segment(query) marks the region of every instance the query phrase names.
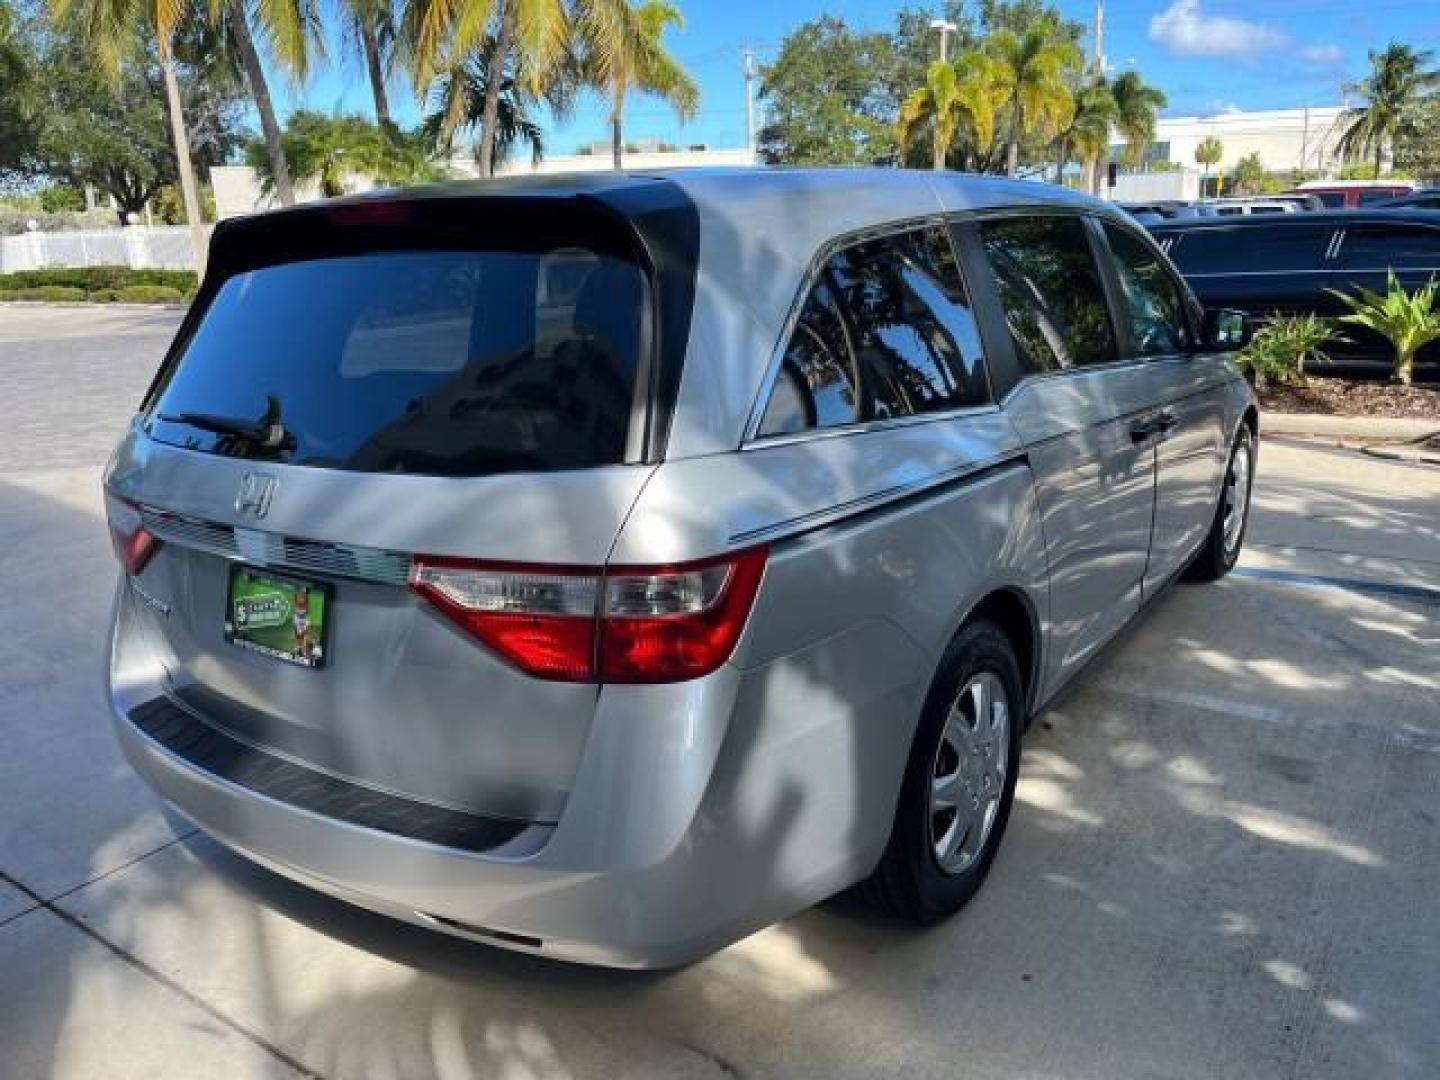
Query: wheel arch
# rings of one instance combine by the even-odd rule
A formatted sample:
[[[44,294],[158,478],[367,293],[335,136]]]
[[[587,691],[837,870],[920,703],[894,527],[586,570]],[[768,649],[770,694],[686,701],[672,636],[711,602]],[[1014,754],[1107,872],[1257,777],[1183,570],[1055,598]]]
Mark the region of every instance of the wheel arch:
[[[961,621],[956,633],[979,619],[988,619],[998,626],[1014,650],[1025,681],[1026,701],[1026,725],[1029,723],[1038,694],[1041,665],[1041,636],[1039,616],[1031,599],[1018,587],[1007,585],[994,588],[979,599],[969,610]]]

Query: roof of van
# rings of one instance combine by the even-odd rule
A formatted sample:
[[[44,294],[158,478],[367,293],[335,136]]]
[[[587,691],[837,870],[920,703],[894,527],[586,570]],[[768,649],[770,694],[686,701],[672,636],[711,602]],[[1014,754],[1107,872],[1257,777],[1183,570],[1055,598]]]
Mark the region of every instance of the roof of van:
[[[367,193],[334,202],[368,203],[383,200],[507,197],[567,198],[589,196],[624,204],[622,210],[634,212],[644,208],[643,190],[679,189],[694,205],[702,217],[745,218],[752,227],[774,228],[796,242],[827,237],[904,218],[941,212],[1043,204],[1114,206],[1077,192],[1040,182],[969,174],[872,167],[791,168],[787,167],[698,167],[677,169],[516,176],[460,181]]]
[[[1156,233],[1203,231],[1209,229],[1295,227],[1311,224],[1319,224],[1333,227],[1360,223],[1375,224],[1395,224],[1440,225],[1440,210],[1402,207],[1380,209],[1376,208],[1344,209],[1299,212],[1292,214],[1215,216],[1167,219],[1149,226],[1149,231]]]

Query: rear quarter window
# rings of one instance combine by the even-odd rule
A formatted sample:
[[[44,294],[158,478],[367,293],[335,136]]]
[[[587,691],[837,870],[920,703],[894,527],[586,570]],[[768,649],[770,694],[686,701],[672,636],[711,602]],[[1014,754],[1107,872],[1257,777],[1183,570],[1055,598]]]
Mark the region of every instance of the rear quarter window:
[[[1316,268],[1333,234],[1333,228],[1329,224],[1295,223],[1273,219],[1263,224],[1186,230],[1177,234],[1166,252],[1185,275],[1300,271]]]
[[[423,251],[349,255],[268,266],[235,275],[221,284],[181,354],[158,386],[146,418],[147,432],[159,441],[213,453],[335,469],[460,476],[581,468],[620,462],[624,456],[647,310],[647,283],[640,267],[620,256],[575,247],[542,251]],[[256,437],[270,430],[284,431],[279,440]]]

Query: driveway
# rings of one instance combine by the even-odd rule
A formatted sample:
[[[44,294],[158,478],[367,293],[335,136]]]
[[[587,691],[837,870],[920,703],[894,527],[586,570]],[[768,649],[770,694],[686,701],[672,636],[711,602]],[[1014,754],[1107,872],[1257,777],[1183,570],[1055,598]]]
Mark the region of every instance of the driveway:
[[[1440,1066],[1440,470],[1390,463],[1298,441],[1264,442],[1249,546],[1241,569],[1221,584],[1177,586],[1034,727],[1027,741],[1015,817],[990,882],[961,916],[924,932],[873,919],[842,897],[676,973],[632,974],[583,969],[501,952],[387,922],[296,887],[229,854],[164,811],[123,765],[109,732],[98,679],[114,568],[96,487],[100,466],[174,331],[174,313],[0,308],[0,380],[8,409],[0,437],[0,1074],[12,1077],[699,1077],[1268,1078],[1436,1077]]]

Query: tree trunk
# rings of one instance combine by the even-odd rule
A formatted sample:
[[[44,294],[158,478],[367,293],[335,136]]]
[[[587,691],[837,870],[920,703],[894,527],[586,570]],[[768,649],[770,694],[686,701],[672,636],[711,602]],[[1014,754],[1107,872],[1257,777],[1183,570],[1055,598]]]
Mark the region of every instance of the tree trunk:
[[[945,167],[946,149],[937,133],[932,139],[932,169],[936,171],[942,171]]]
[[[1374,179],[1379,180],[1383,156],[1383,143],[1377,139],[1375,153],[1375,170]]]
[[[500,96],[505,64],[510,48],[513,27],[510,4],[501,2],[498,6],[499,23],[493,51],[489,58],[482,114],[482,128],[479,149],[479,170],[482,177],[493,176],[496,160],[496,149],[498,138],[497,128]]]
[[[1413,376],[1414,353],[1397,352],[1395,370],[1393,376],[1394,380],[1405,386],[1411,385]]]
[[[1018,163],[1023,116],[1022,109],[1017,90],[1017,94],[1012,114],[1012,123],[1006,147],[1006,176],[1014,178],[1018,173]]]
[[[626,94],[626,84],[622,81],[617,83],[613,91],[610,119],[612,131],[612,161],[613,167],[616,171],[623,169],[623,142],[622,119],[624,101]]]
[[[182,109],[179,87],[168,42],[160,41],[159,53],[162,70],[173,145],[176,156],[182,201],[188,226],[197,275],[203,275],[207,253],[197,186]]]
[[[373,96],[376,119],[379,126],[388,134],[393,128],[385,84],[385,79],[379,45],[373,26],[367,22],[363,22],[360,29],[362,46]]]
[[[282,206],[293,206],[296,200],[278,123],[259,55],[247,21],[243,0],[228,0],[226,11],[228,25],[240,55],[246,78],[259,115],[278,198]]]

